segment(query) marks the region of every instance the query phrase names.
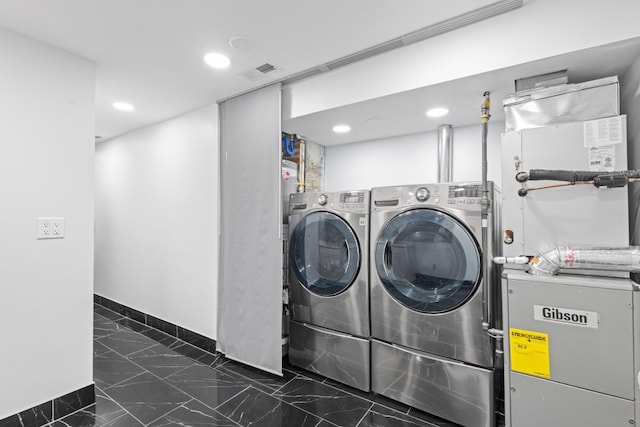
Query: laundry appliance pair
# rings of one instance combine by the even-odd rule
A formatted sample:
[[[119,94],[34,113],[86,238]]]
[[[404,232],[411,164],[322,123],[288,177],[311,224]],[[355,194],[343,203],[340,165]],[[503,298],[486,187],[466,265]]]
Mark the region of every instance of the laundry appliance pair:
[[[483,262],[483,255],[491,259],[498,248],[495,237],[501,196],[490,181],[487,188],[490,203],[486,218],[482,218],[482,185],[478,183],[444,183],[374,188],[370,191],[292,194],[290,204],[290,279],[292,306],[289,356],[291,363],[362,390],[374,392],[466,426],[492,426],[494,421],[495,344],[483,324],[495,324],[500,317],[498,295],[491,295],[482,284],[486,277],[496,286],[498,278],[490,263]],[[486,254],[482,249],[482,225],[487,225]]]

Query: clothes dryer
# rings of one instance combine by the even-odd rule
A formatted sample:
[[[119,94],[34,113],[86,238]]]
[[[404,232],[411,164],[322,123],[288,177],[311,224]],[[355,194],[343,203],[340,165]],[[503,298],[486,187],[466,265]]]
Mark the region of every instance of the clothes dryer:
[[[482,228],[481,207],[482,185],[478,183],[440,183],[432,184],[375,188],[371,190],[371,238],[370,259],[372,343],[372,391],[466,426],[492,426],[494,422],[494,341],[483,328],[483,269],[481,242]],[[495,233],[499,228],[496,205],[501,198],[492,183],[488,183],[489,197],[492,202],[487,223],[489,236],[488,257],[492,258],[497,247]],[[489,310],[497,322],[500,316],[498,295],[493,296]],[[499,281],[495,271],[491,270],[489,276],[497,290]]]
[[[369,216],[370,191],[357,191],[314,193],[295,193],[291,195],[289,226],[290,234],[289,257],[290,304],[291,308],[289,359],[292,364],[365,391],[370,391],[370,335],[368,270]]]

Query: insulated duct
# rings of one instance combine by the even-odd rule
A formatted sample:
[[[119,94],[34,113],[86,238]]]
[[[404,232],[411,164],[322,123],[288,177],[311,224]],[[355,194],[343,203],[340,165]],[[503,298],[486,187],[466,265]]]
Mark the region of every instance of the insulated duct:
[[[567,247],[561,248],[557,247],[547,252],[539,254],[533,258],[529,265],[531,274],[548,275],[556,275],[560,270],[571,269],[598,270],[628,272],[640,273],[640,247],[636,246],[615,248],[581,247],[575,248]]]
[[[451,125],[446,124],[438,126],[438,182],[452,182],[452,151],[453,131]]]

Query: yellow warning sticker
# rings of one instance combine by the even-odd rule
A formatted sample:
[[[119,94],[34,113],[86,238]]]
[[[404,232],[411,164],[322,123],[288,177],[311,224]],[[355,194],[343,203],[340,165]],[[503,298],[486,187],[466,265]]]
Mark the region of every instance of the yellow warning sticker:
[[[510,328],[511,370],[523,373],[546,378],[550,378],[549,353],[549,345],[548,334],[532,331]]]

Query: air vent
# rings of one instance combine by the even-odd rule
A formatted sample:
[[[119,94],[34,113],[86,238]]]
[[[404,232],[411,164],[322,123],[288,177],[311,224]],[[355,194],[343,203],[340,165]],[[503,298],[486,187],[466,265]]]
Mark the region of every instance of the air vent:
[[[264,74],[266,74],[270,72],[275,70],[275,68],[272,64],[266,63],[262,65],[257,67],[256,66],[256,70]]]

